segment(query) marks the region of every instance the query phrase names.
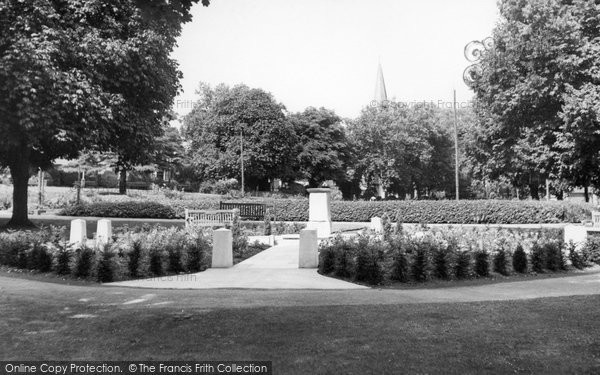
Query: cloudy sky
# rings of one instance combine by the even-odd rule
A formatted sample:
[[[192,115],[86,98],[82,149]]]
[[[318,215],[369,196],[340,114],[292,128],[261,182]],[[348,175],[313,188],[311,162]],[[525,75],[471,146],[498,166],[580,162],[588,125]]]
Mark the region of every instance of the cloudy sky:
[[[381,61],[389,98],[405,102],[425,101],[443,104],[452,102],[452,89],[456,89],[459,102],[467,102],[473,94],[462,82],[462,72],[468,64],[462,52],[468,42],[489,37],[498,17],[496,0],[359,0],[213,0],[208,9],[197,4],[193,9],[193,21],[185,25],[173,56],[179,61],[184,77],[182,84],[184,92],[175,100],[175,110],[180,116],[190,111],[199,82],[235,84],[241,83],[269,91],[293,113],[310,106],[331,108],[343,117],[354,118],[373,99],[378,62]]]

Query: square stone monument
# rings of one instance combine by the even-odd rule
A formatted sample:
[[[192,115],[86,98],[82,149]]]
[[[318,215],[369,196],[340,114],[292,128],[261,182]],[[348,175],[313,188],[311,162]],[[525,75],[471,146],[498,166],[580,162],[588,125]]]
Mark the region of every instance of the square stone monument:
[[[228,229],[222,228],[223,229],[218,229],[213,232],[213,240],[212,263],[212,268],[229,268],[233,266],[232,239],[232,231]]]
[[[87,239],[87,232],[86,221],[82,219],[76,219],[71,221],[69,244],[73,244],[82,245],[86,243]]]
[[[312,188],[307,190],[309,193],[309,220],[306,229],[316,229],[318,238],[326,238],[332,235],[332,226],[330,208],[330,201],[331,189],[327,188]]]
[[[112,225],[111,220],[105,219],[101,219],[97,221],[97,226],[96,239],[98,245],[103,245],[109,243],[112,239]]]
[[[318,245],[317,230],[304,229],[300,231],[299,248],[299,268],[318,268]]]

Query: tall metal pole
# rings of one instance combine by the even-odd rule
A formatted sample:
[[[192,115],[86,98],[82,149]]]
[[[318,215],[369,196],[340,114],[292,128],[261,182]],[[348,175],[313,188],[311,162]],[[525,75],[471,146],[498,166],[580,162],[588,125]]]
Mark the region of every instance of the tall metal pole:
[[[459,201],[459,168],[458,145],[458,141],[457,118],[457,111],[456,94],[456,90],[454,90],[453,109],[454,107],[454,135],[455,157],[455,178],[456,196],[456,200]]]
[[[243,146],[243,129],[241,129],[240,136],[240,140],[241,160],[241,190],[242,196],[245,196],[245,189],[244,184],[245,186],[244,175],[244,156],[243,151],[244,153]]]

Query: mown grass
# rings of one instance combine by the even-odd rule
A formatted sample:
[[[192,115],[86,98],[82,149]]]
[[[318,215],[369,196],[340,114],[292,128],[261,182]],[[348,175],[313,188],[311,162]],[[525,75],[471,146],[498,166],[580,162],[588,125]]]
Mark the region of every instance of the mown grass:
[[[172,304],[157,308],[106,303],[100,304],[76,302],[79,295],[75,289],[66,297],[57,292],[52,298],[36,298],[26,291],[22,299],[13,293],[10,297],[0,297],[0,352],[3,360],[45,359],[162,360],[272,360],[276,374],[455,373],[598,373],[600,369],[600,324],[598,320],[600,296],[548,298],[523,301],[466,303],[277,307],[208,309],[188,307],[182,309],[177,303],[177,298],[190,298],[190,292],[173,294]],[[74,313],[92,315],[87,319],[72,319]],[[90,295],[88,289],[80,295]],[[115,300],[119,292],[115,288]]]

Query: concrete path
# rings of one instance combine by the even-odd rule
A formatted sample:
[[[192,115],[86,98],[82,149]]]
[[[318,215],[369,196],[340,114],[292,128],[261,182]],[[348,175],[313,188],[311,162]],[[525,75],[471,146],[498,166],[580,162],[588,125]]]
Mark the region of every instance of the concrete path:
[[[227,308],[314,306],[419,304],[424,303],[454,303],[520,300],[555,297],[580,296],[600,296],[600,266],[588,272],[577,273],[571,276],[483,285],[442,288],[335,290],[295,290],[209,289],[156,289],[117,287],[93,284],[87,285],[69,285],[38,280],[29,280],[0,271],[0,304],[7,304],[16,300],[41,302],[46,301],[60,301],[66,305],[97,306],[104,308],[163,308],[172,306],[179,309],[190,308],[212,309]]]
[[[222,288],[233,289],[308,289],[329,290],[368,289],[367,287],[320,275],[316,269],[298,269],[299,244],[297,240],[282,240],[280,244],[264,251],[228,269],[209,269],[203,272],[192,274],[169,276],[139,280],[132,280],[105,284],[111,286],[121,286],[141,288],[166,289],[218,289]]]

